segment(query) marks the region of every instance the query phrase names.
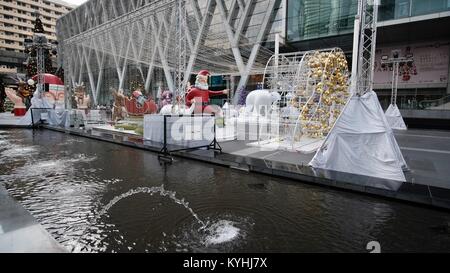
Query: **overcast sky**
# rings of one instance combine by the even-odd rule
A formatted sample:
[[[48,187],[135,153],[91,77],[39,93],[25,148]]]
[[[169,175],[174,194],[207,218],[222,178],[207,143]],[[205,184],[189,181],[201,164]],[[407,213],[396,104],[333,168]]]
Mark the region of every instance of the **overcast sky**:
[[[72,4],[79,5],[87,1],[88,0],[64,0],[64,1]]]

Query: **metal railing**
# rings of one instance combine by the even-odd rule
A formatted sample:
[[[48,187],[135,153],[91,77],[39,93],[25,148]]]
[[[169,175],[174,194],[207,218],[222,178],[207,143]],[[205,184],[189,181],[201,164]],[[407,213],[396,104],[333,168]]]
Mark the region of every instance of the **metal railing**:
[[[216,136],[216,118],[215,114],[208,115],[200,114],[194,114],[190,115],[163,115],[163,146],[160,151],[157,158],[161,161],[172,163],[173,161],[172,153],[176,152],[194,150],[205,148],[208,150],[213,150],[222,153],[222,148],[218,142]],[[169,119],[176,118],[187,118],[197,118],[210,117],[214,120],[213,127],[213,138],[211,142],[207,144],[191,145],[193,146],[184,147],[178,144],[169,144],[169,138],[173,136],[167,132],[173,128],[168,127]],[[203,132],[203,124],[202,126],[202,134]],[[190,143],[195,143],[194,141]]]
[[[49,111],[54,109],[48,108],[30,108],[31,112],[31,119],[32,127],[34,128],[46,123]]]

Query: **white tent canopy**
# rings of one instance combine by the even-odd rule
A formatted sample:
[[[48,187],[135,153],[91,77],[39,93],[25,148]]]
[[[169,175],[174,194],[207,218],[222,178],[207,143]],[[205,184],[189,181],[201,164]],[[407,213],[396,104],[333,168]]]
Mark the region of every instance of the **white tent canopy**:
[[[407,130],[407,129],[406,125],[398,108],[396,104],[391,104],[388,108],[385,113],[388,124],[390,125],[392,129],[403,130]]]
[[[360,97],[356,95],[352,97],[322,146],[310,163],[311,167],[376,177],[400,181],[406,181],[403,171],[403,167],[407,167],[404,159],[381,107],[375,92],[371,91]]]

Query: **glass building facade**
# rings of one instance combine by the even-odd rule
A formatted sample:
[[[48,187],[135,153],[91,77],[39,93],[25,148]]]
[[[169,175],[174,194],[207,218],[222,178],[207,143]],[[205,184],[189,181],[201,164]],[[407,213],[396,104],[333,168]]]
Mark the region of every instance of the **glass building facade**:
[[[379,22],[386,23],[379,29],[377,50],[375,58],[378,63],[383,55],[389,55],[392,50],[399,50],[406,55],[410,53],[414,55],[413,67],[400,71],[399,82],[398,105],[400,109],[413,109],[422,110],[426,109],[443,110],[450,110],[450,76],[449,72],[450,38],[448,27],[450,20],[450,0],[382,0],[379,9]],[[354,18],[357,12],[357,0],[287,0],[286,27],[286,41],[300,50],[338,46],[344,49],[351,58],[353,39]],[[383,70],[376,66],[374,84],[374,88],[377,92],[381,104],[385,109],[390,104],[391,92],[392,70]],[[401,20],[415,17],[419,20]],[[428,17],[417,18],[424,15],[433,15]],[[426,33],[432,28],[434,33]]]
[[[450,11],[450,0],[382,0],[381,3],[379,20],[383,21],[388,20],[398,19],[423,15],[446,11]]]
[[[354,19],[357,9],[357,0],[288,0],[287,17],[287,35],[288,41],[295,41],[313,39],[339,35],[352,32],[354,23]]]
[[[354,17],[357,11],[357,0],[288,0],[287,17],[287,40],[290,42],[302,41],[352,33],[354,24]],[[379,9],[379,20],[382,21],[398,19],[423,15],[446,11],[450,11],[450,0],[381,0],[381,5]]]

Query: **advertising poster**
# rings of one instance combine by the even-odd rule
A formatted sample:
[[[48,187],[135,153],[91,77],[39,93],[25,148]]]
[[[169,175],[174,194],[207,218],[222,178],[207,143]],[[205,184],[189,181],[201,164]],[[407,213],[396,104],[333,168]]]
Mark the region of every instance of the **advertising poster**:
[[[399,70],[399,85],[416,84],[448,84],[449,62],[449,42],[446,43],[433,43],[415,44],[402,46],[386,47],[381,47],[376,50],[375,68],[374,77],[374,84],[391,84],[392,78],[392,68],[387,65],[383,67],[381,63],[382,56],[392,57],[392,52],[395,51],[399,52],[399,57],[412,57],[414,62],[407,64],[401,64]]]

